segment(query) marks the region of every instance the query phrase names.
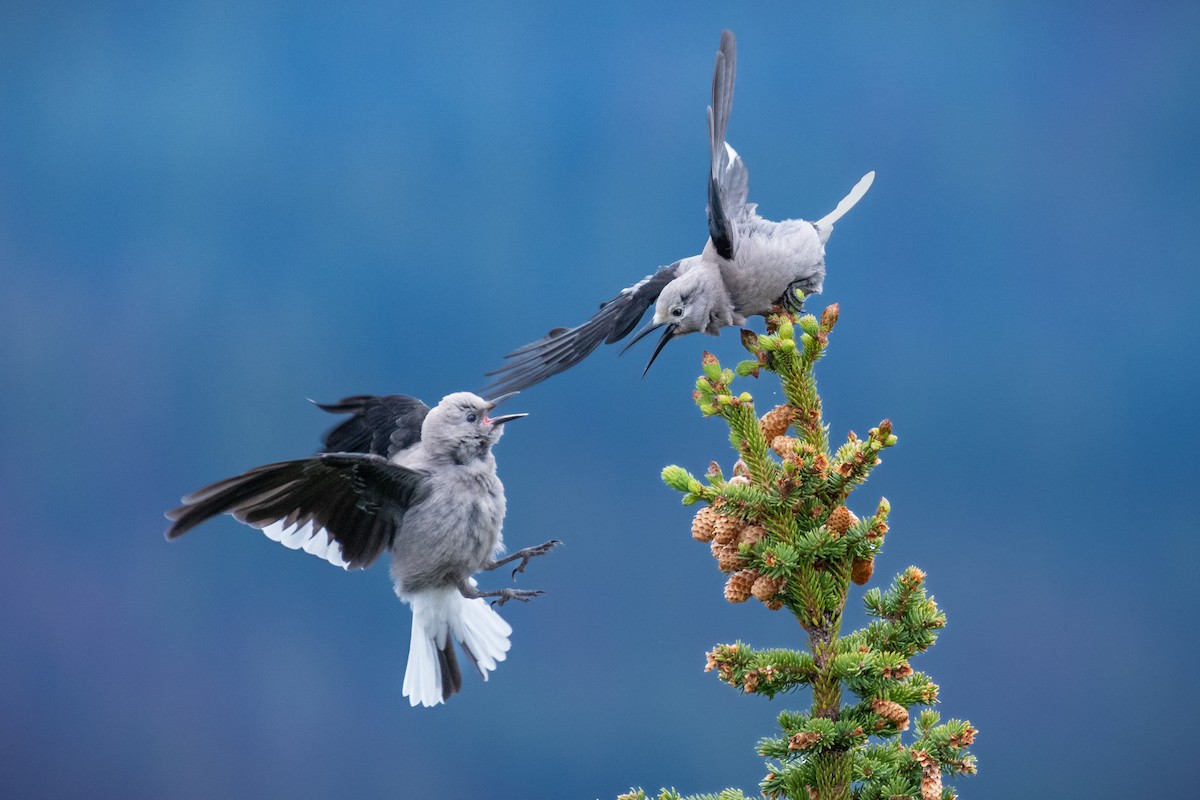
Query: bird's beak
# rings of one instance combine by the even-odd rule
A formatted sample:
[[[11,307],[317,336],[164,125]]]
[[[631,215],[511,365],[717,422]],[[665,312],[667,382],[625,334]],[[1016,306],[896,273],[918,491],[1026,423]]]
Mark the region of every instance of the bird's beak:
[[[656,322],[652,321],[642,328],[622,350],[622,354],[639,341],[650,333],[665,325],[665,329],[648,362],[643,372],[642,378],[647,374],[650,367],[666,344],[675,336],[676,325],[662,322]]]
[[[488,417],[485,413],[485,421],[493,427],[497,427],[513,420],[528,416],[528,413],[516,413],[495,417]],[[486,411],[490,411],[503,402],[520,393],[515,391],[503,394],[489,401],[486,407]]]
[[[642,378],[648,373],[651,366],[662,350],[665,346],[675,335],[676,325],[670,324],[665,327],[662,335],[651,356],[643,372]]]
[[[505,393],[489,401],[486,409],[490,411],[505,401],[519,394],[519,392],[515,391],[513,392]]]
[[[488,422],[494,427],[501,425],[508,422],[528,416],[528,413],[515,413],[492,418],[488,418]]]
[[[635,344],[649,334],[666,323],[652,321],[637,332],[634,336],[621,351],[622,355]]]

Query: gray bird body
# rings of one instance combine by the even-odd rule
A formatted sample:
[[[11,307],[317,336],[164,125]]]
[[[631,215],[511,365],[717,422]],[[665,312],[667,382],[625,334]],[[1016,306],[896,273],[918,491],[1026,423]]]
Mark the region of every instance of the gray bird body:
[[[799,311],[798,291],[806,295],[822,292],[825,273],[825,247],[835,223],[859,201],[873,183],[874,171],[864,176],[834,210],[816,222],[794,219],[776,222],[762,218],[748,198],[748,172],[741,158],[725,139],[736,74],[736,44],[732,32],[724,30],[714,68],[712,104],[708,110],[710,157],[708,204],[709,239],[701,253],[666,266],[608,300],[590,320],[574,328],[557,328],[545,337],[507,354],[507,363],[493,372],[492,391],[512,391],[529,387],[580,362],[603,342],[611,344],[629,335],[649,306],[654,305],[654,319],[630,341],[626,348],[656,329],[665,329],[645,369],[647,370],[670,339],[697,331],[717,336],[724,327],[745,324],[748,317],[767,314],[778,304]]]
[[[425,489],[428,499],[408,509],[404,523],[405,536],[397,536],[392,545],[392,573],[399,591],[405,594],[448,585],[458,586],[504,550],[502,524],[506,510],[504,487],[499,479],[490,445],[460,447],[461,440],[431,444],[442,425],[436,418],[431,426],[428,416],[423,431],[420,445],[392,456],[397,465],[426,473]],[[494,434],[497,440],[503,429],[497,427]]]
[[[702,253],[679,262],[676,279],[666,286],[656,301],[654,324],[676,324],[675,336],[697,331],[717,336],[723,327],[745,324],[748,317],[768,314],[791,285],[807,287],[806,294],[818,293],[822,289],[824,274],[823,246],[814,224],[801,220],[769,221],[754,214],[739,232],[739,245],[736,257],[732,259],[721,257],[710,240]],[[673,308],[681,308],[685,312],[678,317],[672,315]],[[754,264],[752,269],[744,268],[743,264]],[[809,265],[806,270],[796,265]]]
[[[467,392],[446,395],[433,409],[405,395],[352,397],[320,408],[353,415],[325,436],[325,451],[309,458],[258,467],[183,497],[183,505],[166,514],[173,522],[166,535],[171,540],[215,515],[227,513],[291,548],[305,550],[346,569],[365,568],[387,551],[396,594],[413,608],[413,629],[403,691],[413,705],[436,706],[461,688],[461,677],[452,642],[457,640],[485,678],[507,654],[511,628],[483,598],[526,599],[540,593],[513,589],[479,592],[472,575],[522,557],[521,572],[528,560],[549,550],[554,541],[496,561],[503,548],[502,525],[507,505],[491,447],[501,438],[504,423],[525,416],[521,413],[491,418],[487,414],[503,397],[490,402]]]

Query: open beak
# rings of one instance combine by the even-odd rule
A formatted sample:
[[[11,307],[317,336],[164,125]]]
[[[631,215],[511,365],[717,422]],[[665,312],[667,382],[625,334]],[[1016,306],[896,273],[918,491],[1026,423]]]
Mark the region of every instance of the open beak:
[[[652,320],[634,335],[634,336],[621,351],[621,356],[635,344],[646,336],[666,323],[657,323]]]
[[[651,356],[643,372],[642,377],[646,375],[657,357],[665,346],[675,335],[676,325],[670,324],[665,327],[662,335]]]
[[[666,344],[675,336],[676,324],[658,323],[651,321],[637,333],[621,352],[622,354],[639,341],[650,333],[665,325],[662,336],[655,348],[652,355],[643,372],[642,378],[647,374],[650,367]]]
[[[528,416],[528,413],[516,413],[494,417],[485,417],[486,421],[494,427],[504,424],[508,422]],[[503,402],[520,393],[513,391],[499,396],[489,401],[486,410],[490,411]]]
[[[528,413],[517,413],[494,417],[490,417],[486,420],[494,427],[501,425],[508,422],[528,416]]]
[[[489,400],[486,409],[490,411],[505,401],[520,393],[516,391],[503,394],[493,399]]]

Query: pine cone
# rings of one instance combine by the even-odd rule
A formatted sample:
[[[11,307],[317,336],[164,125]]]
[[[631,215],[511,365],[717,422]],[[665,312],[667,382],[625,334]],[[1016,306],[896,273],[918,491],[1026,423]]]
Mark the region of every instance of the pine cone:
[[[764,527],[757,525],[749,525],[740,532],[738,540],[740,544],[751,546],[758,542],[766,536],[767,532]]]
[[[909,715],[907,710],[902,706],[894,701],[877,698],[872,700],[871,705],[874,712],[885,719],[897,725],[900,730],[907,730],[909,723]]]
[[[721,515],[717,515],[714,521],[713,536],[714,540],[722,544],[728,544],[737,542],[743,526],[741,522],[731,517]]]
[[[864,585],[869,581],[873,574],[874,565],[873,557],[866,559],[855,559],[852,563],[852,568],[851,577],[854,583],[858,585]]]
[[[782,580],[764,575],[760,575],[754,582],[751,588],[751,594],[757,599],[764,602],[768,601],[776,595],[782,586]]]
[[[940,766],[930,753],[922,750],[913,750],[913,757],[921,766],[922,770],[921,793],[922,800],[940,800],[942,792],[942,783]]]
[[[710,507],[706,507],[699,510],[696,514],[693,520],[691,529],[692,537],[698,541],[706,542],[712,540],[714,535],[714,525],[718,516],[716,511]]]
[[[746,569],[731,575],[725,587],[725,598],[732,603],[738,603],[745,602],[751,595],[751,588],[758,575],[756,570]]]
[[[885,666],[881,668],[881,678],[896,680],[906,678],[913,674],[913,670],[910,665],[906,663],[902,663],[899,667],[893,668],[889,666]]]
[[[780,405],[764,415],[760,420],[760,426],[765,440],[770,443],[778,436],[785,434],[795,415],[795,409],[789,405]]]
[[[771,450],[782,458],[796,455],[795,444],[797,440],[792,437],[784,435],[780,435],[768,440]]]
[[[837,539],[845,535],[853,524],[858,521],[856,516],[845,506],[839,506],[832,511],[829,516],[826,523],[826,527]]]
[[[746,564],[746,560],[739,551],[737,543],[728,543],[730,544],[720,545],[720,549],[715,553],[718,561],[718,568],[723,572],[736,572],[742,569]]]
[[[949,744],[956,747],[963,747],[968,746],[974,742],[975,737],[978,733],[978,730],[967,724],[961,732],[950,737],[948,741]]]
[[[777,596],[765,602],[765,606],[770,610],[781,610],[784,606],[784,600]]]
[[[795,734],[789,739],[788,750],[805,750],[820,741],[822,737],[821,733],[817,731],[808,731]]]

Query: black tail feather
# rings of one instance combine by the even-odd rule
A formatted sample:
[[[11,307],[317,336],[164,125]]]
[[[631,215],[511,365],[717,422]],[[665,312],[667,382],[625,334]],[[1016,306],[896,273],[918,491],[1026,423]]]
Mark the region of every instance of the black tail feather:
[[[462,678],[456,655],[454,650],[452,637],[447,636],[446,645],[438,650],[438,656],[442,686],[442,698],[445,702],[454,694],[461,690]]]

